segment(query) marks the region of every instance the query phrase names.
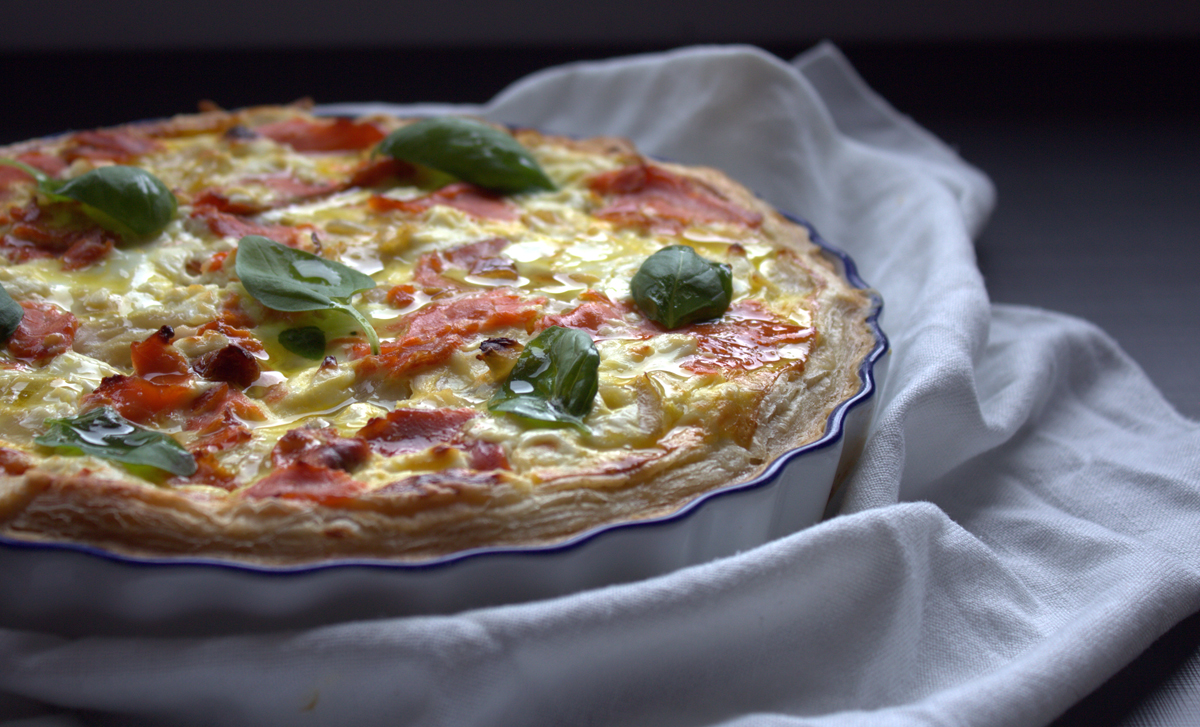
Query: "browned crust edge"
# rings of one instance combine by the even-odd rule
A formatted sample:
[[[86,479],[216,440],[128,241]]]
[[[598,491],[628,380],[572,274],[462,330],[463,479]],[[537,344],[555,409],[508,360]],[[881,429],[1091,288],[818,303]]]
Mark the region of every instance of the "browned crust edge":
[[[665,446],[663,455],[625,471],[562,477],[532,492],[500,476],[491,481],[444,478],[399,492],[373,493],[333,506],[297,499],[209,498],[149,485],[132,477],[127,481],[85,472],[65,475],[31,469],[24,477],[0,477],[0,534],[25,542],[81,542],[131,556],[190,556],[264,565],[286,565],[349,558],[377,558],[417,562],[479,547],[547,546],[603,525],[656,517],[674,512],[707,491],[755,477],[773,457],[820,438],[830,413],[860,390],[859,366],[877,343],[867,321],[872,309],[871,292],[846,286],[817,311],[817,329],[823,334],[835,327],[849,344],[834,353],[819,345],[816,356],[837,355],[838,360],[826,363],[836,376],[789,375],[762,399],[756,419],[759,425],[748,449],[727,442],[710,448],[694,433],[685,433]],[[804,230],[717,169],[661,163],[673,171],[693,177],[727,199],[762,214],[765,234],[805,256],[817,248]],[[522,129],[517,136],[589,152],[636,158],[636,150],[627,140],[601,137],[577,141]],[[295,107],[269,107],[177,117],[168,123],[179,133],[190,133],[189,119],[203,119],[201,126],[231,123],[243,118],[303,113]],[[829,279],[842,278],[837,261],[823,251],[812,257]],[[12,145],[1,151],[10,152],[36,144],[36,140]],[[654,479],[654,487],[638,487]]]

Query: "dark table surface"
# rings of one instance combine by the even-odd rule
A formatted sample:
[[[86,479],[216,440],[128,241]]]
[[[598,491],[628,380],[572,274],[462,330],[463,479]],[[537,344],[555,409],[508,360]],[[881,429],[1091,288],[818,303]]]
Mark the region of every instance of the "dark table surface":
[[[992,302],[1042,307],[1087,319],[1105,329],[1143,369],[1179,413],[1200,421],[1200,201],[1200,43],[1044,43],[982,46],[890,46],[845,49],[861,73],[886,99],[958,150],[961,156],[987,173],[997,188],[997,208],[977,243],[978,259]],[[1193,727],[1200,724],[1200,611],[1172,629],[1097,690],[1059,718],[1054,727]]]
[[[961,155],[987,172],[998,188],[996,212],[976,245],[979,263],[993,302],[1038,306],[1085,318],[1105,329],[1137,362],[1181,414],[1200,420],[1200,284],[1200,126],[1180,119],[1099,121],[1077,118],[996,122],[984,120],[939,119],[929,127],[959,148]],[[1180,624],[1097,692],[1061,718],[1058,727],[1200,725],[1200,613]]]
[[[994,302],[1037,306],[1079,316],[1102,326],[1133,357],[1181,414],[1200,420],[1200,323],[1200,132],[1200,41],[1159,42],[847,44],[841,46],[868,82],[897,107],[956,148],[963,157],[990,175],[998,190],[998,207],[977,244],[979,264]],[[549,65],[655,48],[538,48],[402,49],[236,52],[200,51],[182,52],[0,53],[0,77],[6,78],[6,111],[0,115],[0,143],[53,132],[191,111],[200,98],[228,107],[289,101],[309,95],[319,101],[482,102],[519,76]],[[1175,627],[1097,691],[1062,716],[1057,727],[1200,725],[1200,612]],[[786,59],[812,45],[807,41],[770,49]]]

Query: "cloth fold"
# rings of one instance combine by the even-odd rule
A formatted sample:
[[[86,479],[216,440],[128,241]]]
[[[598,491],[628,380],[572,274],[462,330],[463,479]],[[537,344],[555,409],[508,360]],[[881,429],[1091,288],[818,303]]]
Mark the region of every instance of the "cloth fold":
[[[789,64],[749,47],[707,47],[543,70],[517,83],[477,110],[494,119],[577,135],[629,136],[647,153],[721,168],[781,208],[802,215],[856,259],[863,277],[882,292],[892,360],[863,457],[849,479],[839,515],[807,530],[732,557],[647,580],[544,601],[441,616],[342,623],[305,631],[204,639],[64,638],[0,628],[0,717],[45,717],[39,724],[82,724],[106,715],[152,724],[542,725],[546,724],[755,725],[955,724],[1022,727],[1048,723],[1200,604],[1200,426],[1176,414],[1132,361],[1102,331],[1084,321],[1034,309],[989,304],[971,242],[985,223],[995,196],[988,179],[868,89],[834,47],[825,43]]]

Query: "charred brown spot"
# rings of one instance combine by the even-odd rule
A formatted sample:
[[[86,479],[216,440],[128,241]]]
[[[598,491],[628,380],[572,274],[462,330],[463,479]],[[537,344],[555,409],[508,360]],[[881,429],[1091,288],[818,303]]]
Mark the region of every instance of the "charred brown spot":
[[[223,134],[226,139],[233,140],[248,140],[257,138],[258,134],[252,130],[245,126],[238,124],[227,128]]]
[[[516,279],[520,276],[514,262],[506,257],[497,257],[483,258],[474,262],[470,269],[470,274],[481,277],[494,278]]]
[[[226,382],[242,388],[250,386],[259,378],[261,372],[258,362],[254,356],[239,346],[231,344],[221,349],[202,355],[193,364],[193,369],[200,377],[210,381]]]
[[[350,538],[357,534],[357,529],[348,523],[342,522],[329,524],[323,528],[322,533],[327,538],[338,540],[342,540]]]
[[[519,351],[521,347],[520,343],[513,339],[504,337],[485,339],[480,345],[480,349],[482,357],[498,354],[502,355],[514,349]]]
[[[487,339],[480,343],[480,353],[477,358],[485,362],[494,377],[501,378],[506,377],[514,365],[520,353],[523,349],[523,345],[513,339],[501,337]]]
[[[173,340],[175,335],[172,327],[168,325],[164,325],[153,334],[165,345],[170,344]]]
[[[342,437],[332,426],[323,428],[300,428],[289,431],[280,438],[272,452],[272,464],[276,467],[282,467],[299,462],[312,466],[350,472],[362,465],[370,457],[371,451],[366,441],[359,437]]]

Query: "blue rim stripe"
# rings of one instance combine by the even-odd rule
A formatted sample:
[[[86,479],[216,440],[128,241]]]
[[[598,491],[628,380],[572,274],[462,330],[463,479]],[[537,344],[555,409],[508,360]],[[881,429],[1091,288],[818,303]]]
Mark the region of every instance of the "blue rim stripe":
[[[82,553],[125,565],[156,568],[164,566],[218,568],[251,573],[274,575],[296,575],[341,568],[372,568],[397,571],[425,571],[442,568],[470,559],[519,555],[523,557],[557,555],[577,548],[605,534],[630,528],[650,528],[674,524],[686,518],[711,501],[733,494],[757,489],[775,484],[786,466],[797,457],[833,446],[843,437],[845,418],[850,411],[874,395],[877,387],[873,367],[888,351],[889,343],[879,324],[883,306],[882,298],[859,275],[855,264],[848,254],[827,242],[806,219],[781,211],[783,217],[805,228],[813,242],[840,261],[846,278],[855,288],[865,291],[871,296],[872,308],[867,320],[875,337],[875,345],[861,363],[858,372],[861,385],[856,393],[836,406],[827,418],[826,433],[819,439],[783,453],[773,460],[756,476],[746,481],[725,486],[702,494],[675,512],[656,518],[603,525],[552,545],[519,547],[509,546],[476,548],[425,561],[401,562],[378,559],[343,559],[292,566],[267,566],[232,562],[215,558],[200,558],[184,556],[144,557],[112,552],[97,546],[74,543],[53,543],[18,540],[0,535],[0,548],[17,550],[62,551]]]

